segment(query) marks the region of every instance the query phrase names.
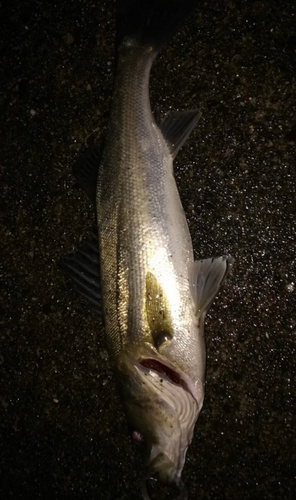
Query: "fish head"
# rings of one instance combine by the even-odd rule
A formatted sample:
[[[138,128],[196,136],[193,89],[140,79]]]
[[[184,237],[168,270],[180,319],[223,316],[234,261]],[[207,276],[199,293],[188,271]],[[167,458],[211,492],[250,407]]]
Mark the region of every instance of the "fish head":
[[[162,483],[170,483],[181,484],[181,476],[187,449],[193,437],[194,426],[201,408],[203,396],[203,386],[197,391],[187,375],[177,369],[155,350],[146,345],[145,348],[122,351],[117,361],[117,378],[123,403],[135,440],[142,443],[143,455],[146,468],[147,478],[155,478]]]

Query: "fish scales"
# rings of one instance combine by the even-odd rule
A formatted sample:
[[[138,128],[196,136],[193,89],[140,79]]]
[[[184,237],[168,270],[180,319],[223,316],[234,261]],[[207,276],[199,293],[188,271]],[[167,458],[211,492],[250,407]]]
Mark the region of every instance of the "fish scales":
[[[145,301],[146,277],[148,272],[159,272],[157,266],[161,258],[161,277],[171,278],[165,285],[169,287],[174,286],[179,295],[176,310],[171,311],[176,323],[175,328],[183,334],[191,325],[192,307],[188,300],[183,301],[184,295],[189,298],[187,272],[186,268],[189,259],[193,260],[193,251],[187,224],[173,176],[173,164],[168,148],[151,112],[149,96],[149,74],[154,55],[151,48],[147,48],[145,53],[137,47],[131,48],[130,43],[121,48],[111,113],[111,121],[99,175],[97,197],[97,212],[102,270],[102,283],[105,306],[107,310],[114,309],[113,304],[117,304],[117,316],[106,314],[107,337],[112,338],[112,350],[116,356],[119,349],[117,338],[121,338],[121,345],[128,341],[141,341],[149,332],[145,311]],[[188,308],[190,321],[186,323],[186,312]],[[179,323],[184,316],[184,325]]]

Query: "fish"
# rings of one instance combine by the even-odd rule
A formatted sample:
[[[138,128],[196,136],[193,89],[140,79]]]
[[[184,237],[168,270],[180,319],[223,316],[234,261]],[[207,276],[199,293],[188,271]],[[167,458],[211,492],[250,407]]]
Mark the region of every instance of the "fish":
[[[105,337],[111,362],[133,439],[141,445],[145,470],[141,486],[143,500],[149,500],[151,485],[155,480],[160,484],[175,485],[182,500],[188,499],[188,491],[182,479],[182,473],[188,448],[193,438],[195,424],[203,405],[206,357],[204,334],[204,323],[206,314],[235,261],[230,255],[195,261],[191,236],[174,177],[173,161],[202,115],[198,109],[169,112],[162,121],[151,109],[149,93],[149,77],[152,64],[156,56],[192,13],[198,2],[189,0],[117,0],[117,63],[109,122],[103,150],[92,158],[77,175],[77,179],[93,201],[96,213],[97,230],[74,254],[64,261],[63,269],[71,278],[75,287],[104,318]]]

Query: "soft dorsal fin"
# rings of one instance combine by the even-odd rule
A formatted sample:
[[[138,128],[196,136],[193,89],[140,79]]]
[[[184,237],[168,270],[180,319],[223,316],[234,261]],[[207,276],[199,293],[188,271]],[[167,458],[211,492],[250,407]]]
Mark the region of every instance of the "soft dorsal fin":
[[[198,122],[201,116],[201,112],[198,110],[191,110],[187,111],[177,111],[167,114],[164,119],[159,126],[163,134],[173,158],[174,159],[194,128]]]
[[[193,262],[189,270],[190,287],[191,293],[195,308],[196,317],[203,319],[220,288],[227,276],[233,264],[234,260],[230,255],[213,259],[212,258]]]

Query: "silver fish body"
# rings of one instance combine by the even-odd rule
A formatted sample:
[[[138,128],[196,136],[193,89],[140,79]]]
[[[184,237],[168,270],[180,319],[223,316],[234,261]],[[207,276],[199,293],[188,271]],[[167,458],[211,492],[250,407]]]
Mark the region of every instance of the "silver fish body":
[[[145,459],[148,476],[155,474],[162,482],[174,482],[181,485],[181,476],[187,449],[192,439],[195,422],[201,409],[204,397],[205,351],[203,324],[205,314],[226,275],[231,264],[231,258],[210,259],[194,263],[192,243],[173,173],[174,146],[165,138],[161,126],[156,121],[151,111],[149,96],[149,75],[155,52],[151,46],[144,46],[131,39],[125,39],[119,49],[117,72],[115,82],[110,121],[105,148],[99,172],[96,198],[102,290],[107,341],[126,412],[133,429],[146,443]],[[148,498],[145,487],[142,494]]]
[[[149,99],[149,74],[154,54],[149,47],[143,55],[143,49],[127,45],[121,48],[107,143],[99,174],[97,197],[97,216],[99,235],[101,263],[101,275],[105,312],[106,333],[111,353],[115,356],[128,345],[135,345],[144,342],[154,343],[147,315],[147,276],[152,275],[163,290],[169,303],[170,320],[173,331],[173,338],[158,349],[181,369],[196,376],[196,383],[204,378],[204,342],[199,338],[196,318],[192,304],[188,274],[190,266],[193,262],[193,249],[186,219],[173,174],[173,160],[161,131],[157,125],[151,111]],[[185,360],[182,351],[189,353]]]

